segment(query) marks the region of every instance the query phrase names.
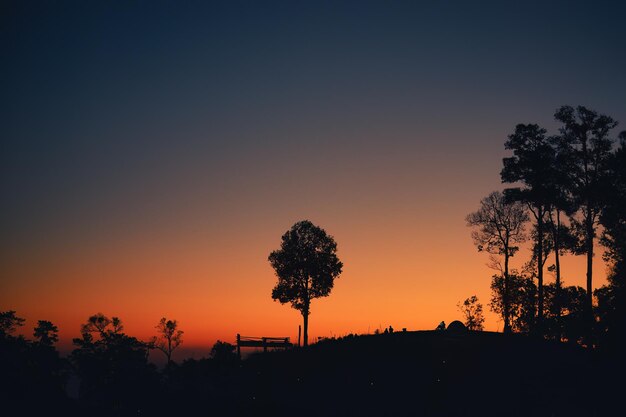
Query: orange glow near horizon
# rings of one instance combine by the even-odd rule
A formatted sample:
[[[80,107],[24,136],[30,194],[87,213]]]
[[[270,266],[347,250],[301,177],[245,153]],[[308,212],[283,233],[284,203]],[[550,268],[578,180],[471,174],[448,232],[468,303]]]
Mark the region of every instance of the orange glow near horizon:
[[[71,338],[79,336],[80,325],[91,315],[98,312],[122,318],[127,333],[144,340],[154,335],[154,328],[161,316],[176,319],[184,333],[184,344],[178,356],[206,356],[212,344],[218,339],[234,343],[236,334],[259,336],[289,336],[295,341],[302,316],[288,305],[272,301],[270,294],[276,279],[267,259],[269,252],[279,247],[280,237],[298,218],[294,218],[279,225],[249,220],[243,225],[225,225],[224,229],[236,231],[219,238],[199,235],[189,239],[175,233],[148,240],[142,238],[104,245],[71,248],[61,245],[45,253],[36,253],[31,257],[12,256],[5,271],[12,280],[3,284],[1,303],[3,310],[13,309],[28,321],[21,332],[30,338],[37,319],[50,320],[60,328],[61,351],[71,350]],[[396,329],[421,330],[434,328],[443,319],[446,323],[461,318],[456,306],[457,302],[476,294],[485,307],[487,330],[501,331],[501,323],[488,307],[491,270],[485,266],[488,258],[473,247],[463,216],[473,206],[461,206],[454,209],[439,211],[438,217],[417,219],[407,224],[409,210],[400,216],[378,217],[376,223],[355,215],[345,222],[334,216],[311,216],[311,220],[327,230],[338,242],[338,254],[345,268],[329,297],[313,300],[309,333],[311,342],[320,337],[341,336],[350,333],[370,333],[391,325]],[[584,285],[584,257],[566,256],[563,262],[563,274],[566,285]],[[595,257],[594,286],[605,284],[605,268],[600,256]],[[512,260],[513,267],[520,267],[528,252],[522,251]],[[546,271],[546,282],[554,279]]]
[[[4,100],[0,158],[0,311],[14,310],[27,320],[21,332],[29,339],[38,320],[49,320],[59,327],[61,351],[69,352],[82,324],[96,312],[121,318],[127,334],[145,340],[153,336],[160,318],[176,319],[185,336],[177,358],[206,356],[215,340],[235,343],[236,335],[297,337],[301,313],[270,298],[276,279],[267,256],[281,245],[281,236],[297,221],[308,219],[334,237],[344,269],[328,298],[312,300],[308,340],[385,329],[427,330],[462,318],[456,304],[475,294],[484,307],[486,330],[502,331],[502,323],[489,309],[491,276],[488,255],[475,250],[465,219],[490,192],[514,185],[501,183],[502,159],[513,154],[503,146],[518,123],[536,123],[555,136],[561,125],[553,116],[562,105],[583,105],[622,123],[608,135],[616,140],[626,121],[626,86],[622,14],[585,4],[564,8],[558,3],[532,7],[523,2],[482,9],[471,2],[370,2],[297,5],[289,1],[271,6],[261,2],[164,2],[147,7],[141,2],[82,2],[78,8],[54,2],[14,2],[2,8]],[[566,255],[562,265],[564,283],[585,287],[585,258]],[[594,288],[607,283],[599,242],[594,262]],[[511,267],[520,269],[531,255],[525,247],[511,259]],[[546,267],[545,283],[554,281]],[[531,21],[534,30],[519,31]]]

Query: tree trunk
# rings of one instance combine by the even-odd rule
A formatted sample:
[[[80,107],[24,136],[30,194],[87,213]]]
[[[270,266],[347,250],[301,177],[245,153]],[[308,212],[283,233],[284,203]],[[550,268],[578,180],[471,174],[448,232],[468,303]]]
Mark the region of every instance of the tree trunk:
[[[587,281],[587,298],[586,302],[587,330],[587,344],[591,346],[591,338],[593,321],[592,302],[592,287],[593,243],[594,234],[590,192],[589,163],[589,153],[587,147],[587,138],[586,133],[581,137],[584,174],[584,191],[586,216],[585,221],[586,243],[585,241],[587,260],[587,271],[586,275]]]
[[[562,335],[561,330],[561,288],[560,255],[559,250],[560,252],[560,212],[557,208],[556,213],[556,227],[553,222],[553,234],[555,257],[555,270],[556,274],[554,307],[556,315],[557,327],[557,336],[559,341]]]
[[[504,292],[503,296],[504,312],[504,328],[503,333],[507,334],[511,332],[510,319],[510,312],[509,289],[510,285],[509,270],[508,266],[509,262],[508,245],[505,249],[504,268]]]
[[[593,304],[592,278],[594,234],[592,209],[588,204],[587,208],[586,231],[587,272],[586,275],[587,280],[586,284],[587,296],[586,305],[588,325],[588,343],[591,344],[591,339],[593,323]]]
[[[538,237],[537,245],[538,247],[537,260],[538,296],[537,319],[537,329],[541,335],[543,331],[543,257],[543,205],[536,206],[538,210],[537,223],[537,231]]]
[[[310,304],[311,301],[309,299],[306,303],[302,312],[302,318],[304,322],[302,328],[303,326],[304,334],[304,341],[303,346],[306,347],[309,345],[309,312],[311,309]]]
[[[306,310],[302,312],[303,318],[303,346],[306,347],[308,346],[308,322],[309,310],[307,307]]]

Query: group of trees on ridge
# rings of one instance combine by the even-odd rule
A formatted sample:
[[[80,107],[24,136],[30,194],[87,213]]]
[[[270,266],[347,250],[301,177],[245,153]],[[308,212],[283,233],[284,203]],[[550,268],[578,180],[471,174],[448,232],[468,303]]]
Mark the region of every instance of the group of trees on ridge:
[[[493,192],[481,200],[479,209],[466,217],[467,225],[473,228],[472,237],[477,248],[490,254],[490,266],[499,272],[492,277],[491,309],[502,317],[505,334],[512,331],[529,332],[560,340],[570,340],[593,346],[624,336],[624,286],[626,279],[626,130],[619,133],[619,144],[611,135],[618,123],[610,117],[584,107],[561,106],[553,115],[561,126],[557,134],[548,135],[547,130],[536,124],[518,124],[505,142],[505,149],[512,151],[512,156],[504,158],[500,174],[502,182],[510,186],[502,191]],[[586,256],[586,288],[564,285],[560,258],[567,253]],[[604,258],[608,265],[608,284],[595,290],[593,286],[593,263],[598,237],[605,250]],[[510,260],[529,239],[531,246],[531,257],[521,270],[510,269]],[[554,275],[554,282],[545,284],[544,275],[545,268]],[[547,264],[551,257],[555,263]]]
[[[619,134],[620,144],[615,148],[615,140],[610,135],[618,123],[611,118],[584,107],[561,106],[553,117],[562,124],[557,135],[548,135],[547,130],[536,124],[518,124],[505,142],[505,148],[514,154],[504,159],[500,175],[503,183],[512,185],[501,192],[496,190],[481,200],[479,210],[466,216],[467,225],[473,228],[472,237],[478,249],[490,253],[490,266],[499,272],[492,277],[490,308],[503,318],[505,334],[512,331],[533,333],[558,340],[566,340],[593,346],[625,333],[624,318],[624,293],[626,249],[626,131]],[[308,320],[312,299],[329,295],[335,279],[341,274],[342,264],[336,256],[337,243],[324,230],[305,220],[295,224],[283,235],[280,249],[270,253],[269,260],[279,279],[271,297],[282,303],[289,303],[302,314],[304,325],[304,345],[307,346]],[[587,256],[586,288],[564,285],[560,258],[567,253]],[[593,264],[595,245],[600,230],[600,240],[605,248],[605,259],[609,264],[608,284],[593,291]],[[482,304],[473,296],[458,305],[468,328],[478,330],[483,328]],[[532,255],[521,271],[510,268],[510,260],[530,238]],[[544,283],[545,267],[554,275],[554,283]],[[546,265],[551,254],[555,264]]]
[[[209,358],[200,360],[188,359],[179,366],[172,359],[172,354],[182,343],[183,331],[179,329],[177,321],[162,318],[156,327],[156,335],[145,342],[125,333],[122,321],[116,317],[108,317],[100,313],[91,316],[81,327],[81,337],[73,339],[74,349],[67,358],[61,357],[55,345],[59,340],[57,327],[49,321],[40,320],[33,330],[33,341],[15,333],[26,322],[13,311],[0,312],[0,368],[3,372],[0,381],[0,390],[13,403],[20,405],[22,411],[65,410],[103,412],[107,415],[136,415],[137,410],[150,411],[145,409],[146,404],[154,403],[155,393],[172,394],[184,396],[184,392],[193,381],[189,374],[200,370],[212,378],[218,378],[220,369],[234,366],[237,362],[235,346],[218,340],[209,352]],[[165,368],[160,372],[148,359],[151,350],[161,351],[167,360]],[[71,376],[79,377],[78,403],[69,399],[66,389]]]

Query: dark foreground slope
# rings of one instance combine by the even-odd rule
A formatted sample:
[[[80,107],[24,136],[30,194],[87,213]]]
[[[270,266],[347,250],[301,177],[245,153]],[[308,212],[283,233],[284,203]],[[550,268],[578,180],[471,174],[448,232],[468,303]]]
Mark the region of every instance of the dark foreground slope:
[[[61,372],[45,372],[37,356],[21,356],[5,349],[0,362],[0,415],[47,415],[108,417],[137,416],[292,416],[297,417],[330,416],[612,416],[624,414],[624,376],[623,355],[610,358],[577,346],[534,339],[526,336],[468,332],[460,333],[429,331],[346,337],[339,340],[326,340],[306,348],[256,354],[240,362],[230,350],[211,359],[188,360],[179,365],[173,364],[159,372],[142,358],[138,361],[113,353],[85,359],[91,383],[81,383],[77,400],[68,398],[59,390],[59,378],[49,380],[49,376]]]
[[[359,336],[321,342],[306,349],[255,355],[243,363],[236,375],[236,394],[230,410],[219,411],[243,415],[355,416],[579,416],[612,415],[616,408],[624,410],[616,393],[623,391],[623,374],[611,375],[620,372],[580,347],[532,339],[521,335],[508,336],[491,333],[406,332],[371,336]],[[614,384],[611,380],[615,376],[619,378]]]

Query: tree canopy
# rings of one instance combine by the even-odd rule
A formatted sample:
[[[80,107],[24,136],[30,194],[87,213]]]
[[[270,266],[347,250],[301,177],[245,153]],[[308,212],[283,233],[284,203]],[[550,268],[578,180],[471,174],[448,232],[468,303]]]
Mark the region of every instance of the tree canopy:
[[[26,320],[17,316],[15,311],[9,310],[10,311],[0,312],[0,336],[9,335],[16,331],[18,327],[21,327]]]
[[[176,320],[169,320],[163,316],[156,327],[158,335],[153,337],[150,342],[150,347],[155,348],[164,353],[167,358],[168,365],[172,362],[172,354],[176,348],[177,348],[183,343],[182,336],[184,332],[178,328],[178,324]]]
[[[37,339],[41,345],[51,346],[58,341],[58,328],[52,322],[44,320],[39,320],[37,326],[34,330],[33,336]]]

